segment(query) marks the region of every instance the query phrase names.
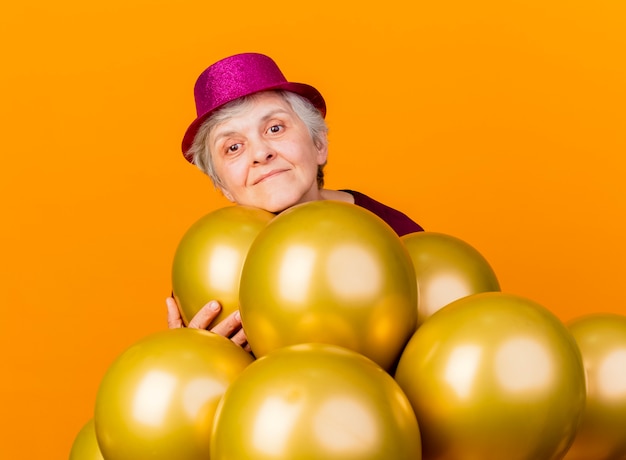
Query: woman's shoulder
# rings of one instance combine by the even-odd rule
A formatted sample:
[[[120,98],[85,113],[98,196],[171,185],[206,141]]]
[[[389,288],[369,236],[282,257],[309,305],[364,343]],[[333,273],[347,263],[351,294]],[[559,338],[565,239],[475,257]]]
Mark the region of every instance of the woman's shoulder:
[[[414,232],[423,231],[423,228],[404,213],[380,202],[360,192],[352,190],[342,190],[338,191],[350,194],[353,199],[353,203],[366,209],[377,215],[393,228],[399,236]]]

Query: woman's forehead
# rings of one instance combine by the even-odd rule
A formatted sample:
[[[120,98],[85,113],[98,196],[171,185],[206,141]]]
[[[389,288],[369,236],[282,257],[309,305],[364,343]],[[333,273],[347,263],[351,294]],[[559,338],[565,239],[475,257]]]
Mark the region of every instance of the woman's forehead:
[[[289,103],[280,95],[274,92],[265,92],[250,97],[245,101],[232,107],[224,109],[226,110],[219,114],[221,118],[212,131],[213,133],[226,129],[228,130],[236,125],[245,126],[267,121],[275,116],[297,116]]]

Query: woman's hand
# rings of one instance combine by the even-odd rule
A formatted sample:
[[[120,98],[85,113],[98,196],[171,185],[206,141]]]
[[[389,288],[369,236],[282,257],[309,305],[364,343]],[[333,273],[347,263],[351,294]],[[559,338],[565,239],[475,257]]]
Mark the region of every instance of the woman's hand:
[[[238,310],[229,315],[212,328],[210,331],[231,339],[236,344],[242,347],[245,351],[250,352],[251,350],[244,331],[242,327],[241,318]],[[218,301],[212,300],[200,309],[196,315],[192,318],[187,327],[201,329],[207,329],[221,311],[221,306]],[[176,300],[172,297],[166,298],[168,327],[171,329],[185,327]]]

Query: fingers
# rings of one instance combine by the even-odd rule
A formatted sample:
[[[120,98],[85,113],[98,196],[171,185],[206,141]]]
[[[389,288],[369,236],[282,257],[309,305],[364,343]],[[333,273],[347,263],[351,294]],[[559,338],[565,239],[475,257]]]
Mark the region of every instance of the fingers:
[[[236,345],[241,346],[246,352],[251,352],[245,333],[242,327],[241,317],[239,311],[235,311],[222,320],[210,330],[212,332],[230,338]],[[203,307],[197,313],[188,324],[188,328],[207,329],[219,314],[221,310],[221,305],[216,301],[211,301]],[[169,297],[166,299],[168,325],[169,329],[185,327],[175,298]]]
[[[166,300],[167,312],[167,316],[168,328],[172,329],[179,328],[183,327],[183,321],[175,299],[169,296]]]
[[[221,309],[221,305],[216,301],[211,301],[201,308],[191,320],[188,325],[189,328],[206,329],[218,315]]]
[[[239,311],[235,311],[228,316],[211,330],[211,331],[230,338],[232,342],[241,347],[247,352],[251,353],[251,348],[247,341],[247,337],[243,328],[242,327],[241,317]]]
[[[211,329],[211,331],[229,338],[241,330],[242,325],[240,316],[239,311],[235,311],[219,322],[216,326]]]
[[[251,348],[249,344],[248,343],[246,335],[242,327],[235,334],[231,336],[231,341],[232,341],[237,345],[243,348],[246,352],[251,352]]]

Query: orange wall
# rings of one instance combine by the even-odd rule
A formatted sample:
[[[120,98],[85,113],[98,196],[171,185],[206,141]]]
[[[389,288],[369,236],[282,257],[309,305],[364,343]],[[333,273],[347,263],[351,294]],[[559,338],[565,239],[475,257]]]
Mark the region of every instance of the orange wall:
[[[231,2],[161,0],[34,1],[5,3],[0,10],[0,116],[2,223],[1,305],[0,458],[66,458],[76,433],[92,413],[97,384],[113,358],[139,338],[166,327],[164,300],[169,290],[170,264],[175,246],[185,229],[202,214],[225,204],[206,178],[182,160],[179,149],[182,133],[194,115],[192,87],[197,75],[212,61],[239,51],[260,51],[274,56],[290,79],[315,85],[328,98],[332,156],[326,173],[328,186],[358,189],[405,211],[429,229],[454,234],[478,248],[491,262],[505,291],[530,297],[556,312],[563,320],[598,311],[626,313],[624,282],[626,251],[626,59],[626,4],[621,0],[576,1],[391,1],[353,8],[322,0],[298,7],[243,0],[232,11]]]

